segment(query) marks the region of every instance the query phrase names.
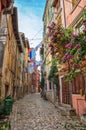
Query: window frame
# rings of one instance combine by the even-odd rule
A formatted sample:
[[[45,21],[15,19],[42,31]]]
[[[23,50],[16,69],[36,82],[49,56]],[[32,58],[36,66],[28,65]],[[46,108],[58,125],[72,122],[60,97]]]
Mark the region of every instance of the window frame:
[[[73,13],[73,12],[76,8],[81,0],[77,0],[77,1],[73,7],[72,4],[72,0],[71,1],[71,13]]]
[[[81,18],[76,24],[74,27],[75,33],[78,34],[82,32],[83,32],[84,29],[83,22],[82,16]],[[83,30],[80,30],[81,27],[83,27]]]

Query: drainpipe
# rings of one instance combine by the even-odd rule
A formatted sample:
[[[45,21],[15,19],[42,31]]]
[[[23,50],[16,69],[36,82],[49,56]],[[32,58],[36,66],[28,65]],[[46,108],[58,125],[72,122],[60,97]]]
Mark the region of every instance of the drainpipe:
[[[66,20],[65,9],[64,0],[62,0],[62,2],[63,12],[64,22],[64,26],[66,29]]]

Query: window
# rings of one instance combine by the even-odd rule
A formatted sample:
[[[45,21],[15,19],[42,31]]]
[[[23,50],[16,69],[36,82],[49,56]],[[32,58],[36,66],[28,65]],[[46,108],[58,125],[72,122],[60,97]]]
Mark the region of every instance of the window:
[[[49,89],[51,89],[51,82],[49,82]]]
[[[77,4],[78,0],[72,0],[72,7],[73,7]]]
[[[80,21],[75,27],[75,33],[78,34],[82,32],[83,32],[84,28],[85,28],[83,24],[82,26],[82,21]]]
[[[84,94],[85,89],[85,82],[84,77],[81,73],[77,73],[79,74],[73,79],[72,84],[73,90],[73,94],[80,94],[81,89]]]
[[[58,0],[57,7],[56,5],[57,11],[59,9],[60,5],[60,0]]]
[[[52,19],[53,13],[53,8],[51,6],[49,9],[49,13],[50,21]]]
[[[62,20],[61,15],[60,15],[57,20],[57,24],[62,25]]]

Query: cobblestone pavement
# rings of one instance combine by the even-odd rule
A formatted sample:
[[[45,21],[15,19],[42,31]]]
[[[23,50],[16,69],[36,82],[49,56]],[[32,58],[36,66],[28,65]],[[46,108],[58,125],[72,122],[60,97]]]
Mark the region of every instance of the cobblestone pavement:
[[[84,127],[78,120],[74,120],[73,118],[73,120],[65,116],[61,116],[61,115],[60,111],[56,108],[55,108],[53,104],[48,101],[44,100],[40,97],[40,94],[31,94],[24,97],[24,98],[19,100],[15,102],[13,108],[13,112],[12,112],[10,117],[11,121],[11,130],[86,130],[85,124]]]

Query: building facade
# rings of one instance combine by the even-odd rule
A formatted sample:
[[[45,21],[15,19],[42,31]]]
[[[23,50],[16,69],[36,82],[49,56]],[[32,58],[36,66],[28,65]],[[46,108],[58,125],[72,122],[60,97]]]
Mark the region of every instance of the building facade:
[[[59,25],[59,24],[63,26],[65,28],[73,28],[74,33],[77,34],[82,32],[84,28],[82,22],[83,24],[83,14],[86,10],[86,2],[82,0],[73,0],[69,1],[61,0],[53,0],[52,5],[53,6],[49,6],[49,2],[52,2],[49,0],[46,3],[46,5],[44,13],[44,20],[43,18],[44,24],[44,34],[43,38],[45,39],[45,37],[47,38],[47,26],[51,25],[51,22],[46,22],[49,21],[50,21],[50,17],[48,17],[49,15],[49,11],[51,8],[51,7],[53,8],[52,17],[53,19],[51,21],[53,20],[55,23],[55,24]],[[77,76],[76,76],[72,82],[72,100],[73,108],[76,109],[76,113],[79,114],[84,114],[86,110],[85,92],[86,80],[85,76],[78,70],[79,72]],[[61,104],[65,104],[70,106],[70,87],[69,82],[65,82],[65,75],[67,72],[68,66],[66,64],[62,64],[60,70],[58,67],[59,80],[58,96],[59,101]],[[49,91],[53,92],[52,89],[52,82],[49,84],[49,82],[48,80],[47,85],[48,83],[47,88],[48,90],[48,85],[50,88]],[[46,61],[45,59],[47,59],[47,61],[50,61],[52,59],[51,55],[49,60],[48,58],[44,58],[44,63],[46,63]],[[46,57],[45,52],[46,48],[44,45],[44,54]],[[43,70],[46,65],[45,64],[42,66]],[[65,70],[63,72],[61,69],[61,68]],[[48,66],[49,68],[52,66],[48,65]],[[80,104],[82,104],[83,107],[82,108]],[[47,41],[48,43],[49,39],[47,39]],[[84,61],[84,65],[86,65],[85,63]],[[47,79],[47,75],[45,78]],[[49,71],[46,72],[49,73]],[[58,62],[57,65],[58,66]],[[78,101],[78,105],[77,103]]]
[[[27,92],[28,94],[28,86],[30,81],[29,79],[30,75],[29,72],[26,72],[26,68],[28,68],[28,55],[29,43],[27,39],[25,39],[25,35],[23,33],[19,33],[18,26],[18,12],[16,7],[13,7],[12,10],[12,12],[8,13],[8,10],[6,10],[5,11],[5,15],[3,10],[1,13],[1,17],[0,32],[0,95],[3,99],[10,95],[11,96],[15,99],[15,100],[21,98],[19,97],[23,97]],[[7,11],[7,14],[6,12]]]
[[[50,39],[48,37],[48,26],[53,22],[51,21],[55,21],[55,17],[54,10],[52,4],[53,4],[53,0],[49,1],[51,0],[47,0],[46,3],[46,4],[43,17],[44,26],[43,39],[43,46],[42,44],[43,48],[42,46],[43,54],[42,53],[43,61],[43,66],[42,64],[41,69],[43,74],[42,75],[44,79],[45,83],[44,86],[46,93],[47,98],[53,102],[55,101],[55,97],[56,93],[53,82],[51,81],[53,80],[49,80],[48,77],[49,73],[51,69],[52,63],[48,63],[52,60],[52,57],[50,53],[49,44],[48,46]]]

